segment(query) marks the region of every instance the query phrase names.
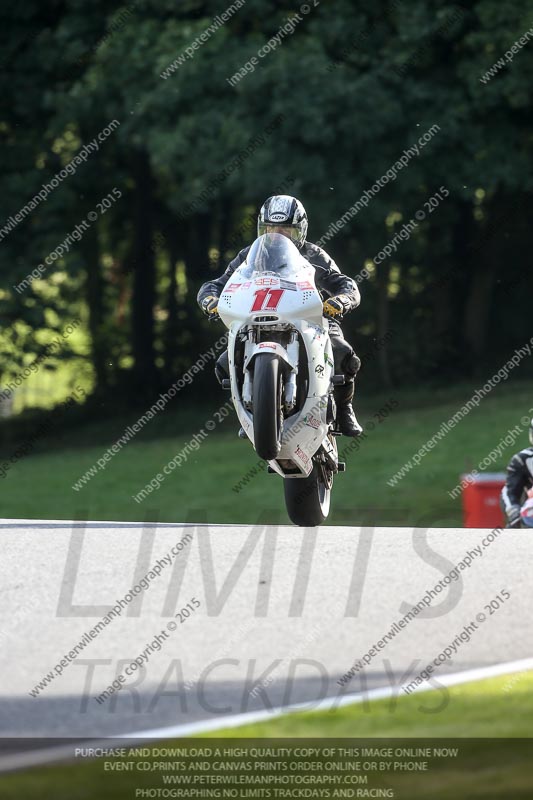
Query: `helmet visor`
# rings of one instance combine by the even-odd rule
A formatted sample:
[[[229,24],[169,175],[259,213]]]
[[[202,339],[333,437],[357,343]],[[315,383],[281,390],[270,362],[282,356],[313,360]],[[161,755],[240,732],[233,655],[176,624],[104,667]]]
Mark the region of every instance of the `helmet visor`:
[[[282,225],[273,223],[259,222],[258,225],[258,236],[261,236],[265,234],[281,234],[293,241],[296,246],[300,246],[302,243],[302,229],[297,225],[288,224],[286,225]]]

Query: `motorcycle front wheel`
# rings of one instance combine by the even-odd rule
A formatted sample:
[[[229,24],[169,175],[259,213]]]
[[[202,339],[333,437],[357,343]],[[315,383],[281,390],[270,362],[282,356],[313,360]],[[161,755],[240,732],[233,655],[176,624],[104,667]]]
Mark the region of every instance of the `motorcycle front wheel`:
[[[260,458],[267,461],[277,459],[280,449],[281,412],[280,408],[281,390],[280,385],[281,377],[279,369],[279,360],[277,356],[271,353],[263,353],[256,357],[254,367],[253,390],[253,424],[255,449]]]
[[[331,487],[326,484],[321,468],[315,463],[309,476],[305,478],[284,478],[284,488],[286,508],[291,521],[297,526],[313,527],[321,524],[327,517],[329,513],[331,493]]]

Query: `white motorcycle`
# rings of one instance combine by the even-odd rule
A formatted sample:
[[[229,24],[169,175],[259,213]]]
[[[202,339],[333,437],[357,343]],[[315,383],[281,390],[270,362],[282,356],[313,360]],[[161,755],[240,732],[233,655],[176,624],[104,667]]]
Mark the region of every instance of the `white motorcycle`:
[[[294,525],[316,526],[325,520],[329,512],[333,476],[346,468],[338,459],[334,423],[336,411],[332,387],[344,383],[344,376],[335,375],[328,323],[324,317],[322,300],[314,282],[315,269],[303,257],[291,240],[279,233],[261,235],[253,244],[244,263],[234,272],[219,298],[218,314],[229,330],[228,351],[230,378],[223,382],[225,388],[231,389],[234,406],[243,429],[259,456],[269,463],[269,472],[275,472],[283,478],[287,511]]]

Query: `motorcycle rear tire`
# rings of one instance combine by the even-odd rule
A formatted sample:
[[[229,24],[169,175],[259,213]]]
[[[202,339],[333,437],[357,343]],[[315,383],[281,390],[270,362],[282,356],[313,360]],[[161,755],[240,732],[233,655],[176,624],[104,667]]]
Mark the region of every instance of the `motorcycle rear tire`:
[[[284,478],[284,485],[285,501],[288,514],[294,525],[312,527],[322,524],[329,514],[331,491],[325,484],[321,469],[315,463],[312,471],[307,478]]]

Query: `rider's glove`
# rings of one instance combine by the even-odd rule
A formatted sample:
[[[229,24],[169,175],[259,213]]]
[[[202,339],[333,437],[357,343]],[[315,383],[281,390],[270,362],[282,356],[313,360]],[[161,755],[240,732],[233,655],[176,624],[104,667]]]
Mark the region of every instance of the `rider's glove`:
[[[507,528],[520,528],[521,524],[520,506],[513,506],[508,510],[507,515],[508,521]]]
[[[342,320],[344,314],[350,310],[351,306],[350,298],[346,295],[341,294],[327,299],[323,304],[323,312],[325,317],[336,320]]]
[[[202,310],[206,316],[210,319],[218,319],[218,303],[219,299],[217,296],[209,295],[202,299],[200,306]]]

